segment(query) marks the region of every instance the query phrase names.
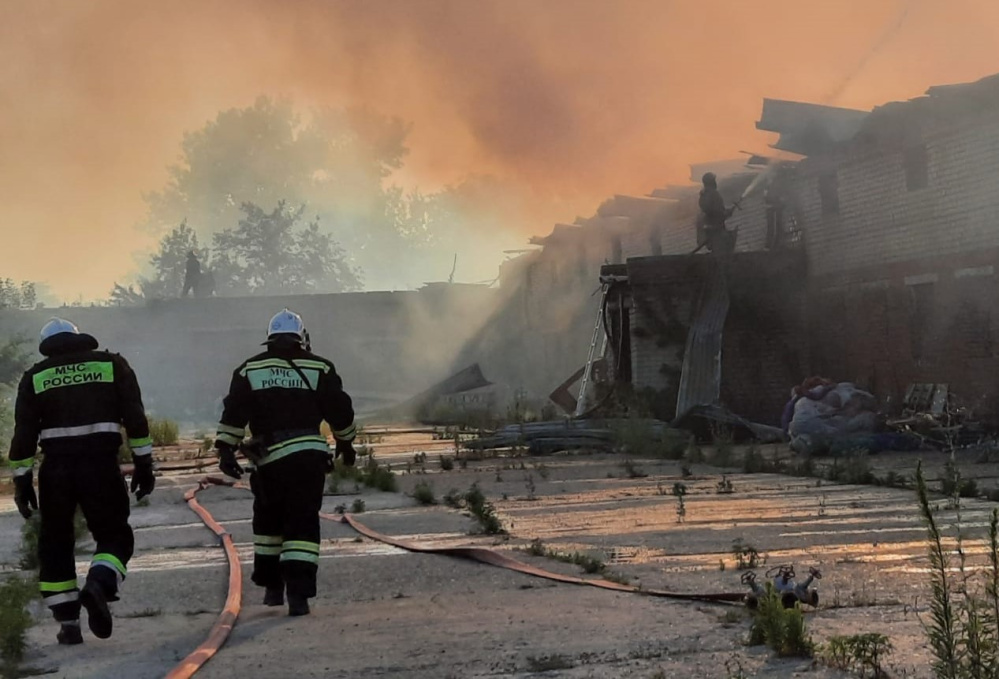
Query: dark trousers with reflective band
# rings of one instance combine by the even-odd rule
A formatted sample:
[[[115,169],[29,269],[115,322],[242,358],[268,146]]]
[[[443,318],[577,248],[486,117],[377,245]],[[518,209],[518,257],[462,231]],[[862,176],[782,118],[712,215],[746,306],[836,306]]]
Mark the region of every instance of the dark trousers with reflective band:
[[[253,518],[254,544],[254,566],[252,579],[255,584],[265,587],[279,587],[283,582],[289,595],[312,597],[316,596],[316,577],[318,566],[320,535],[320,513],[325,481],[325,451],[302,450],[262,466],[251,475],[251,487],[254,493]]]
[[[133,552],[134,542],[132,530],[128,523],[129,511],[129,496],[117,462],[117,450],[89,450],[62,453],[45,457],[39,472],[39,501],[41,520],[38,551],[40,564],[39,585],[45,601],[58,621],[78,619],[80,609],[75,558],[74,518],[77,506],[81,508],[89,530],[96,542],[96,552],[93,557],[88,579],[98,581],[110,599],[116,598],[118,585],[125,575],[127,564]]]

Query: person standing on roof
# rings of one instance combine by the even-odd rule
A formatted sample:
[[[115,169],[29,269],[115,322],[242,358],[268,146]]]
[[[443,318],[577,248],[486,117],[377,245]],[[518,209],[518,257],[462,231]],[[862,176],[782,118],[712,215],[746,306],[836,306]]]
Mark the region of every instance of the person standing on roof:
[[[68,321],[54,317],[41,329],[39,351],[46,358],[28,369],[19,383],[15,406],[15,429],[8,457],[13,470],[16,506],[26,520],[40,507],[41,520],[38,545],[40,592],[61,627],[56,639],[61,644],[83,643],[79,620],[81,605],[87,610],[90,630],[100,639],[112,634],[112,619],[108,603],[116,600],[135,543],[129,522],[129,497],[118,465],[118,451],[122,441],[122,426],[126,430],[134,461],[131,490],[139,500],[153,492],[155,484],[152,461],[152,444],[137,378],[124,357],[98,349],[98,341]],[[97,545],[82,591],[78,588],[75,554],[74,516],[78,505]],[[33,468],[37,444],[44,456],[39,473],[39,496],[33,488]]]
[[[274,316],[269,324],[265,351],[243,362],[233,373],[215,443],[222,472],[238,480],[245,471],[236,458],[237,448],[244,452],[255,468],[249,473],[253,497],[254,563],[252,581],[265,589],[264,605],[283,606],[287,592],[288,612],[292,617],[310,613],[308,599],[316,596],[316,583],[320,546],[320,512],[326,475],[333,468],[334,456],[319,428],[325,419],[334,433],[336,457],[342,455],[345,465],[355,464],[355,431],[353,406],[332,363],[307,349],[308,335],[300,315],[285,309]],[[242,443],[248,425],[254,437]]]
[[[195,252],[192,249],[187,255],[184,285],[181,297],[186,297],[190,291],[197,297],[200,285],[201,271],[200,263]]]
[[[731,237],[726,228],[726,221],[734,212],[735,206],[726,208],[723,197],[718,189],[716,175],[710,171],[703,175],[702,180],[703,187],[699,195],[700,220],[706,232],[706,242],[708,249],[713,252],[727,247]]]

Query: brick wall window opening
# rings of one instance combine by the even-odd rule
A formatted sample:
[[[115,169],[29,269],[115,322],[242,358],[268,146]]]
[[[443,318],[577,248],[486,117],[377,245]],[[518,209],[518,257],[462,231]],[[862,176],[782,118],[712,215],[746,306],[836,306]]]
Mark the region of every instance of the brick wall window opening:
[[[833,172],[827,174],[821,175],[818,180],[818,189],[821,205],[821,211],[823,215],[835,215],[839,214],[840,210],[838,186],[838,178],[837,173]]]
[[[927,187],[928,183],[928,155],[925,145],[920,145],[907,148],[904,153],[903,161],[904,165],[906,180],[906,187],[908,191],[916,191]]]
[[[934,290],[934,283],[921,283],[910,286],[911,301],[910,320],[909,326],[911,354],[914,361],[924,357],[926,346],[926,340],[929,333],[932,313]]]

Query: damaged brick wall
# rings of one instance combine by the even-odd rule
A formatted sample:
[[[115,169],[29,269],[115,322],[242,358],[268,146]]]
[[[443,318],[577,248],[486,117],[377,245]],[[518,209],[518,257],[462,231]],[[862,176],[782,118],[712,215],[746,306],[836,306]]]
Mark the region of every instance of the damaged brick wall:
[[[816,289],[810,293],[810,321],[814,372],[854,383],[877,394],[889,412],[898,412],[907,387],[914,382],[948,383],[956,401],[995,421],[999,408],[999,393],[994,376],[999,369],[999,353],[994,339],[999,331],[999,303],[995,273],[999,266],[999,249],[962,256],[947,256],[922,260],[918,266],[900,264],[882,268],[880,280]]]
[[[999,119],[992,115],[948,123],[927,121],[922,129],[908,132],[899,139],[859,141],[842,154],[801,161],[798,193],[806,226],[811,276],[828,277],[876,265],[999,247]],[[838,198],[838,206],[831,203],[833,194]]]
[[[727,272],[730,304],[723,331],[721,401],[735,412],[760,422],[777,424],[790,387],[801,380],[808,366],[808,338],[804,310],[806,290],[803,258],[793,253],[748,253],[734,257]],[[631,321],[633,385],[638,389],[652,389],[663,394],[658,402],[669,415],[675,407],[688,331],[704,282],[714,263],[710,257],[681,257],[639,258],[628,260],[628,273],[633,301]]]
[[[761,254],[754,256],[735,259],[729,274],[730,309],[725,325],[723,339],[721,401],[740,415],[757,422],[777,425],[791,386],[800,382],[809,365],[807,317],[805,312],[807,293],[803,258],[792,254]]]

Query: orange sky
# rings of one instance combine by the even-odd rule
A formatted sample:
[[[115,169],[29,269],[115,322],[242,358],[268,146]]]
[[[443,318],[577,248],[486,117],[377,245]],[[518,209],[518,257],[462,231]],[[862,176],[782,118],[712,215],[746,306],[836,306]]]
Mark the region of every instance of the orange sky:
[[[300,0],[173,0],[169,2],[0,0],[0,193],[4,198],[0,276],[46,281],[62,299],[101,297],[136,269],[135,257],[156,238],[135,228],[145,214],[141,194],[163,185],[166,165],[177,161],[182,132],[200,127],[222,108],[249,105],[258,94],[289,95],[300,105],[363,103],[412,122],[411,153],[399,181],[431,189],[473,173],[491,173],[531,188],[536,197],[536,212],[509,226],[517,235],[548,231],[551,220],[589,213],[613,192],[644,193],[660,184],[686,180],[687,163],[734,156],[739,149],[762,150],[770,138],[754,130],[764,95],[863,108],[920,94],[932,84],[970,80],[999,71],[999,3],[989,0]]]

